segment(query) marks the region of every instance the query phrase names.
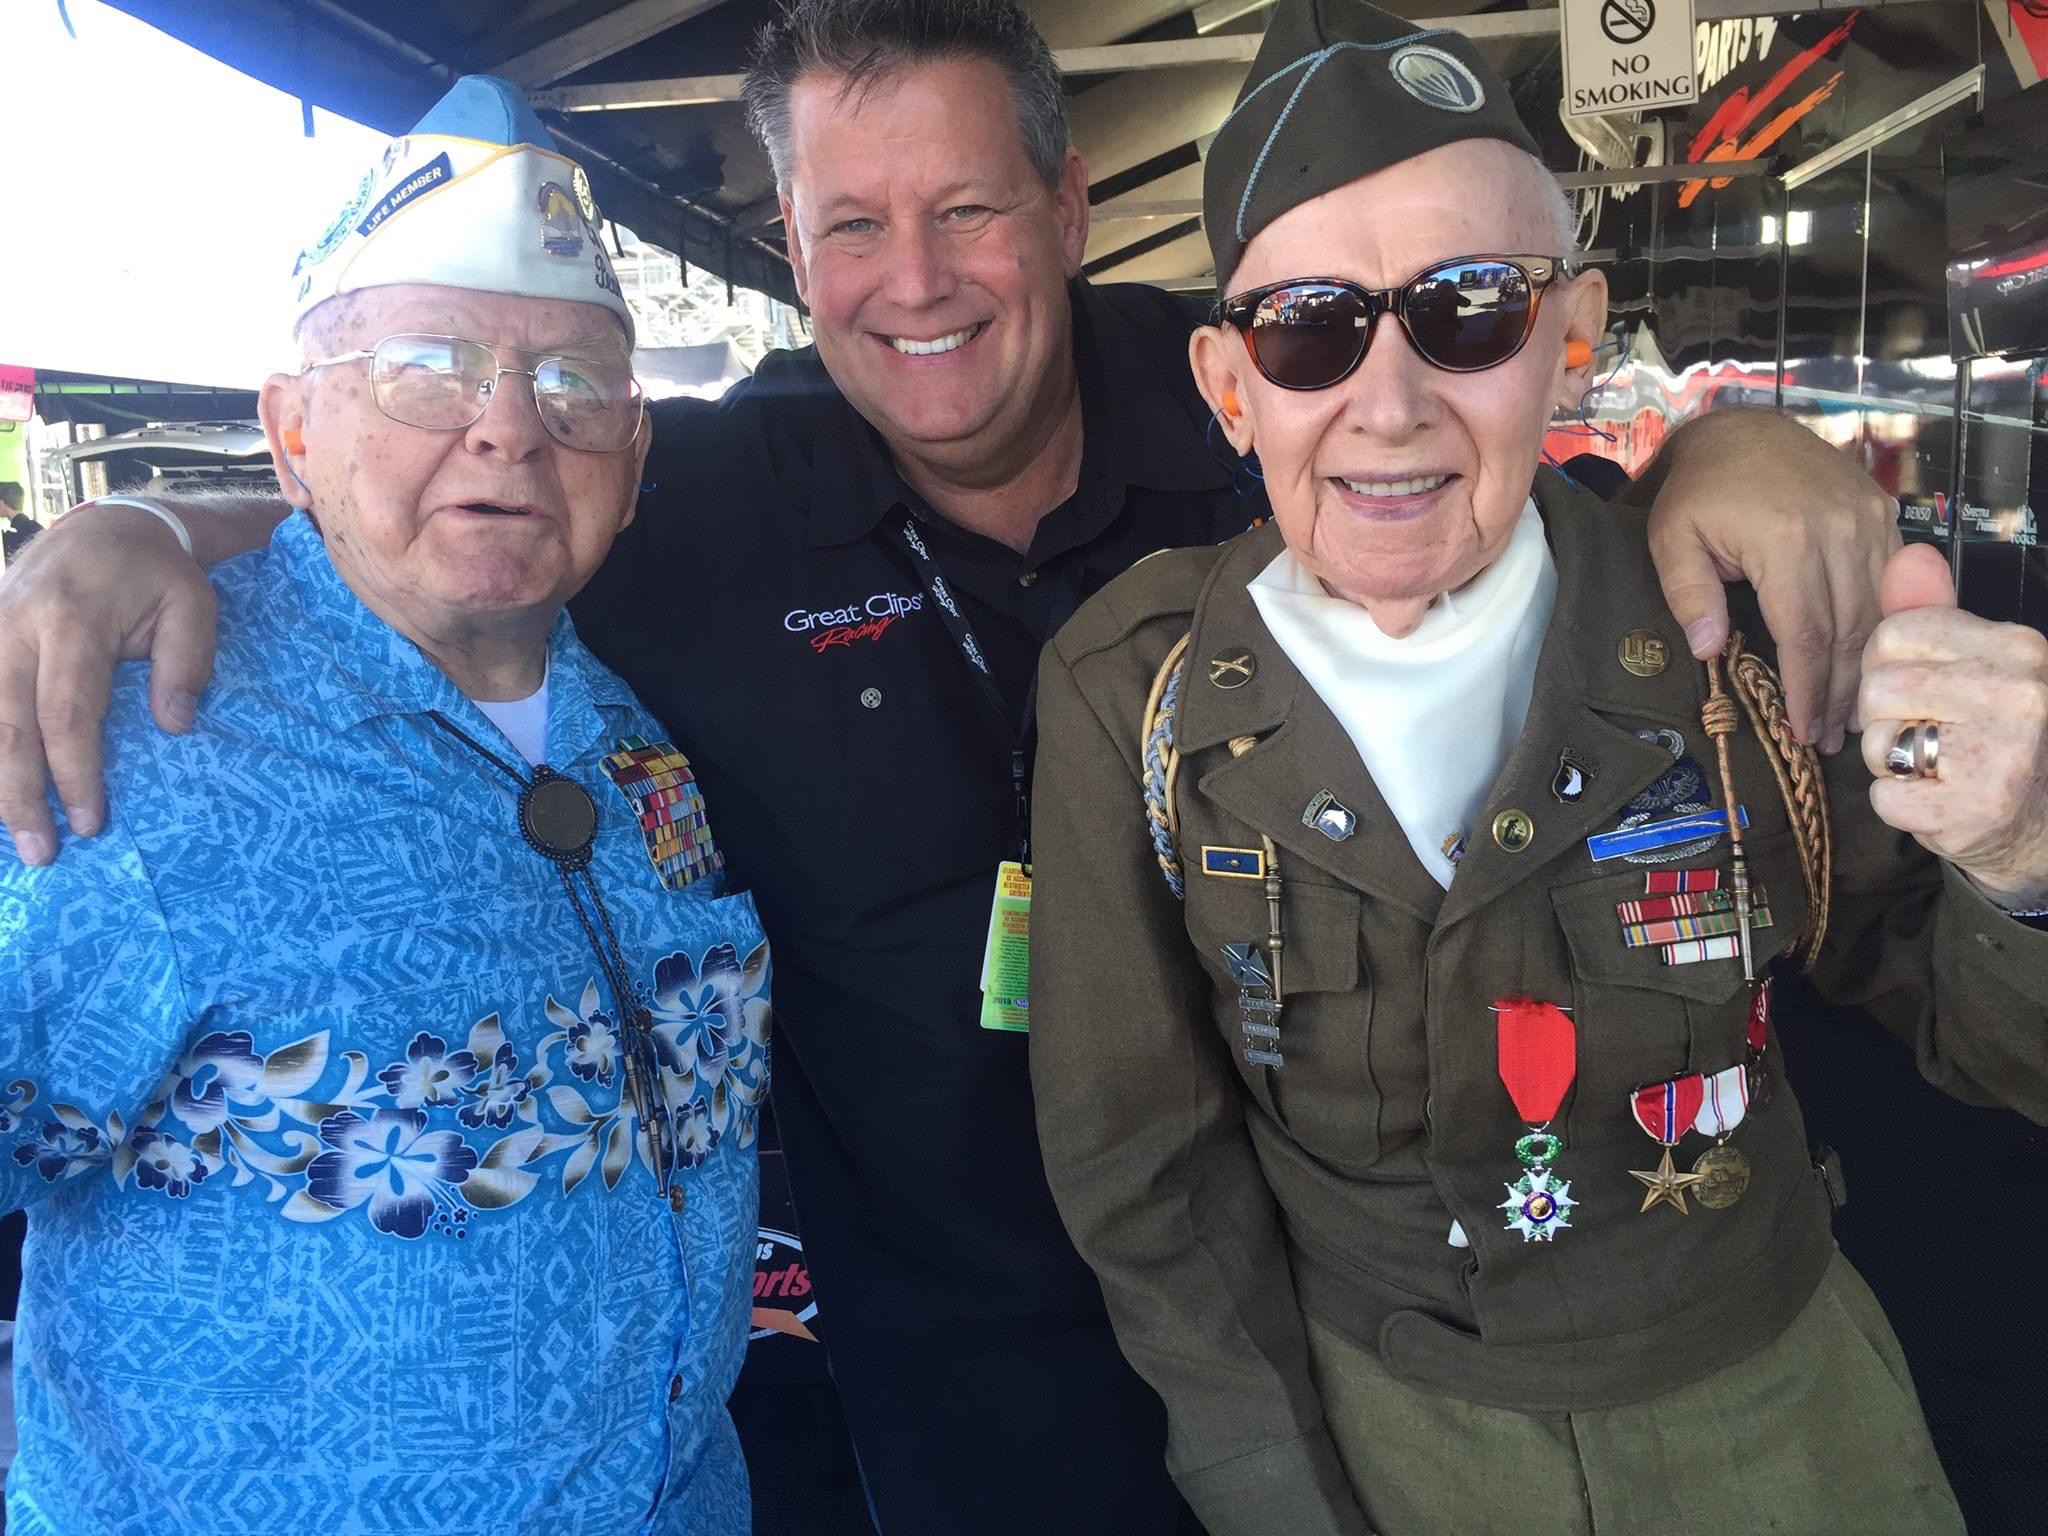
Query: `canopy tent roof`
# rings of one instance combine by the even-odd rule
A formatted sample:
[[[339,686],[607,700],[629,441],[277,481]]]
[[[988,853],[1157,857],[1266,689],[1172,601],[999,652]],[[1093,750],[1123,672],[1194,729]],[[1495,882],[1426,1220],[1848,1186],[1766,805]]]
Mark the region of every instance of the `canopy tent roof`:
[[[770,171],[735,98],[753,35],[775,13],[775,0],[109,0],[112,4],[274,86],[387,133],[406,129],[460,72],[502,73],[528,88],[548,125],[586,162],[606,213],[693,264],[787,301],[794,297]],[[1090,169],[1094,223],[1086,258],[1090,276],[1204,289],[1213,280],[1198,217],[1201,148],[1231,106],[1270,10],[1262,0],[1024,0],[1067,72],[1072,134]],[[2012,89],[2006,7],[1963,0],[1860,0],[1860,11],[1884,10],[1897,23],[1868,21],[1829,57],[1859,58],[1846,88],[1772,144],[1779,166],[1797,163],[1964,66],[1986,64],[1994,93]],[[1452,25],[1475,36],[1505,78],[1553,169],[1568,173],[1586,163],[1557,116],[1561,76],[1556,0],[1379,0],[1422,24]],[[1700,106],[1669,115],[1669,161],[1710,131],[1714,107],[1739,89],[1758,89],[1794,46],[1781,41],[1768,64],[1722,26],[1720,64],[1702,67]],[[1851,0],[1693,0],[1701,23],[1809,13],[1799,33],[1824,31]]]
[[[786,300],[794,298],[769,168],[734,99],[753,36],[775,10],[774,0],[111,0],[118,8],[315,105],[395,134],[412,124],[457,73],[482,70],[508,75],[532,91],[550,128],[589,163],[600,202],[609,215],[696,265]],[[1239,0],[1027,0],[1027,7],[1068,70],[1073,136],[1091,170],[1096,226],[1087,251],[1090,274],[1200,287],[1210,266],[1194,208],[1199,196],[1199,146],[1229,109],[1264,25],[1265,6]],[[1555,12],[1528,15],[1519,2],[1490,7],[1484,0],[1391,0],[1391,8],[1420,18],[1471,17],[1504,74],[1525,74],[1557,55]],[[663,86],[614,92],[629,101],[672,99],[672,106],[613,105],[601,87]],[[1538,99],[1532,117],[1551,117],[1552,100]]]

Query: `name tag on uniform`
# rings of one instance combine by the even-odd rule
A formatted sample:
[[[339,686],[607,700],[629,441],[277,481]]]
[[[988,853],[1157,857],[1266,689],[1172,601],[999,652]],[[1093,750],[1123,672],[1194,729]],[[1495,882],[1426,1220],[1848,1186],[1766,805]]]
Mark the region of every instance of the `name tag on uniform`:
[[[1600,862],[1718,836],[1728,831],[1728,815],[1721,810],[1672,817],[1589,837],[1587,843],[1593,862]],[[1737,806],[1735,813],[1738,825],[1746,830],[1749,824],[1745,807]]]
[[[1032,873],[1018,861],[1004,861],[998,869],[981,977],[982,1001],[979,1023],[982,1028],[1015,1032],[1028,1032],[1029,931]]]

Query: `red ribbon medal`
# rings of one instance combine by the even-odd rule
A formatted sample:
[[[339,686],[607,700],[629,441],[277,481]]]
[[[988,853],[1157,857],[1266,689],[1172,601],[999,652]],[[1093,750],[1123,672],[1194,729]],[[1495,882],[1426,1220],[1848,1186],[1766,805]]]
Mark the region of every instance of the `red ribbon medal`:
[[[1757,986],[1750,999],[1746,1032],[1748,1056],[1750,1098],[1754,1106],[1760,1109],[1769,1103],[1771,1096],[1771,1077],[1766,1064],[1772,980],[1766,976]]]
[[[1562,1149],[1562,1140],[1548,1130],[1576,1076],[1576,1029],[1569,1015],[1557,1005],[1523,997],[1496,1000],[1497,1071],[1521,1119],[1530,1130],[1516,1142],[1515,1153],[1524,1170],[1515,1182],[1505,1185],[1507,1197],[1498,1208],[1508,1214],[1507,1229],[1521,1232],[1525,1241],[1550,1241],[1558,1229],[1570,1226],[1569,1215],[1578,1203],[1571,1197],[1569,1181],[1557,1179],[1550,1165]]]
[[[1696,1073],[1637,1090],[1633,1098],[1632,1108],[1637,1124],[1653,1139],[1668,1147],[1675,1144],[1693,1126],[1705,1095],[1705,1078]]]
[[[1671,1148],[1693,1127],[1705,1097],[1706,1081],[1700,1074],[1694,1073],[1636,1090],[1630,1103],[1636,1123],[1664,1148],[1659,1167],[1653,1171],[1630,1171],[1648,1189],[1641,1209],[1644,1213],[1661,1203],[1669,1203],[1686,1215],[1685,1191],[1704,1180],[1699,1172],[1678,1173],[1672,1161]]]
[[[1770,1007],[1771,979],[1765,978],[1757,987],[1750,1000],[1747,1025],[1747,1046],[1752,1057],[1760,1056],[1766,1048]]]

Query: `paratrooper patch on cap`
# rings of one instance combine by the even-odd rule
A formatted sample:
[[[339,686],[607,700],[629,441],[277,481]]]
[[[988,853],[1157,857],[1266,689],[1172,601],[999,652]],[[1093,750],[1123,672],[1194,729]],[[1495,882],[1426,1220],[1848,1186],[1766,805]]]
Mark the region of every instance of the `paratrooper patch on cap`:
[[[1463,113],[1475,112],[1485,103],[1485,92],[1477,77],[1467,65],[1450,53],[1431,46],[1418,44],[1401,49],[1390,58],[1389,67],[1396,81],[1415,99],[1440,110]]]

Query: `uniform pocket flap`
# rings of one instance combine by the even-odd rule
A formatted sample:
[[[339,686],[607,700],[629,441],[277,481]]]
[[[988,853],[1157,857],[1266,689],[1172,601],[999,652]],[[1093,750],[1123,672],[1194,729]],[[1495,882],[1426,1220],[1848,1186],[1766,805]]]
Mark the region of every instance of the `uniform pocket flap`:
[[[1640,866],[1551,891],[1552,906],[1570,947],[1574,968],[1583,979],[1595,984],[1633,988],[1710,1003],[1724,1002],[1744,990],[1743,969],[1739,957],[1672,964],[1666,957],[1666,943],[1684,944],[1697,934],[1700,918],[1712,919],[1709,927],[1731,926],[1732,911],[1646,918],[1637,924],[1636,943],[1629,943],[1621,904],[1647,900],[1645,870]],[[1752,885],[1767,898],[1771,925],[1750,927],[1753,966],[1758,976],[1794,935],[1805,918],[1806,902],[1788,832],[1762,841],[1749,849]],[[1724,864],[1722,882],[1730,879]]]

